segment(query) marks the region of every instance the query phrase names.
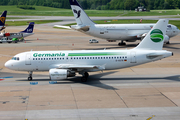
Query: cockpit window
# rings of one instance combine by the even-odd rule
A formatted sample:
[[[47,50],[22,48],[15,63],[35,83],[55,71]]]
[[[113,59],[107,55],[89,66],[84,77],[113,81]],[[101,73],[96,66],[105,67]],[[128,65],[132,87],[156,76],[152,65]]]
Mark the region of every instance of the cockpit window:
[[[19,61],[19,57],[13,57],[12,60],[16,60]]]

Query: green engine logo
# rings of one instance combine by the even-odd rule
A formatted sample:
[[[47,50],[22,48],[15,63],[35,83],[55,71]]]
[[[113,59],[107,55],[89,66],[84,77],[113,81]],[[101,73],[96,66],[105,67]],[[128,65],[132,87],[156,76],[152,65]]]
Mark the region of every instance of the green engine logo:
[[[150,34],[150,37],[152,41],[158,43],[156,42],[160,42],[163,41],[164,37],[163,36],[163,32],[162,31],[158,29],[154,29]]]

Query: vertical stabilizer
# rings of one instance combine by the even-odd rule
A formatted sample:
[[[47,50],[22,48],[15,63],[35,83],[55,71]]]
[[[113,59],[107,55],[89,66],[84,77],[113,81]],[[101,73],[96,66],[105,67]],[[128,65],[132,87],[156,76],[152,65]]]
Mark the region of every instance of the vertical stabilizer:
[[[71,6],[75,19],[77,23],[77,25],[91,25],[95,23],[87,16],[87,15],[80,5],[76,0],[69,0]]]
[[[0,19],[0,27],[1,25],[0,31],[4,29],[5,29],[5,24],[7,12],[8,11],[4,11],[1,16]]]
[[[135,48],[134,49],[152,50],[162,50],[163,45],[165,36],[166,34],[167,27],[169,20],[165,19],[160,19],[149,32],[139,45]]]
[[[0,26],[4,26],[5,24],[6,19],[7,11],[4,11],[1,16],[0,19]]]
[[[27,28],[23,31],[20,32],[23,33],[21,32],[25,33],[33,33],[34,23],[35,22],[31,22]]]

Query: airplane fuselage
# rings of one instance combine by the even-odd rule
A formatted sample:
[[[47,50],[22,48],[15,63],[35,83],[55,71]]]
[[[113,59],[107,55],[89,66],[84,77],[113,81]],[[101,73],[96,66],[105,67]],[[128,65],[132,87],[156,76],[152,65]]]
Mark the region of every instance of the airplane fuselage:
[[[65,66],[66,67],[73,65],[90,66],[95,66],[98,68],[87,69],[87,72],[97,71],[104,70],[108,70],[124,68],[133,66],[158,60],[172,55],[172,52],[170,52],[163,50],[136,50],[130,49],[132,50],[100,50],[96,51],[92,50],[88,51],[84,50],[85,51],[36,51],[26,52],[18,54],[8,61],[5,66],[9,68],[10,69],[20,71],[49,71],[50,69],[57,68],[61,69],[61,65],[63,65],[63,70]],[[73,71],[79,72],[82,70],[77,68]]]
[[[141,39],[141,37],[144,33],[148,33],[155,24],[96,24],[92,25],[88,25],[90,26],[89,31],[85,31],[79,30],[82,32],[89,35],[100,38],[108,40],[123,40],[129,42],[133,42],[137,40],[137,39]],[[170,38],[177,35],[179,33],[179,29],[176,26],[169,24],[167,28],[166,35]],[[73,26],[72,27],[73,29]]]
[[[8,39],[18,38],[19,39],[23,37],[23,38],[34,34],[35,33],[10,33],[10,36],[8,36]]]

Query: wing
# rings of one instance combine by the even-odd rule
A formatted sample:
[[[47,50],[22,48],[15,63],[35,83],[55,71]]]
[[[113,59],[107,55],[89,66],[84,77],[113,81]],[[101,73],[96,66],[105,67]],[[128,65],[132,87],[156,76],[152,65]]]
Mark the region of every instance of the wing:
[[[68,29],[72,29],[68,26],[65,26],[57,25],[53,25],[56,27]]]
[[[51,65],[50,68],[51,70],[51,68],[64,69],[78,69],[78,71],[80,71],[85,69],[88,70],[86,69],[91,69],[104,70],[105,69],[105,65],[100,65],[102,66],[98,65],[87,65],[73,64],[53,64],[55,65]]]

